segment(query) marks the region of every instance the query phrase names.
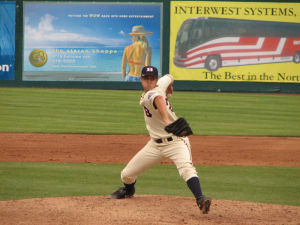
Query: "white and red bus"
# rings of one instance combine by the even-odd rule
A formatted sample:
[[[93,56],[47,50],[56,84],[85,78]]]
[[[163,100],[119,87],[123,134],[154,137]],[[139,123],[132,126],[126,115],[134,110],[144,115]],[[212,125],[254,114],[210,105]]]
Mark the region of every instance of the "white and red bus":
[[[173,61],[177,67],[188,68],[205,68],[211,71],[216,71],[219,67],[271,63],[288,62],[293,61],[296,63],[300,63],[300,23],[295,23],[260,21],[217,18],[198,17],[188,19],[184,21],[177,35],[175,50],[175,55]]]

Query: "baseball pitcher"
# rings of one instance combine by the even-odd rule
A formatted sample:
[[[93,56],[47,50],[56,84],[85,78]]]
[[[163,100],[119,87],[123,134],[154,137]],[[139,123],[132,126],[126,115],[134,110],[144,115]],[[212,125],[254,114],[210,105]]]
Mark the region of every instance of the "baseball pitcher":
[[[150,135],[150,141],[135,155],[121,172],[121,179],[124,185],[108,197],[112,199],[120,199],[133,197],[135,190],[135,185],[137,177],[142,172],[166,158],[171,159],[176,166],[181,177],[186,181],[187,185],[195,197],[197,205],[204,214],[208,213],[211,203],[211,198],[203,196],[197,172],[192,162],[191,148],[189,140],[187,136],[193,134],[192,130],[187,121],[183,118],[177,118],[168,99],[172,95],[173,91],[172,85],[173,83],[173,78],[169,73],[158,80],[158,73],[157,68],[150,66],[146,66],[142,69],[141,78],[141,83],[144,89],[143,93],[140,100],[140,104],[144,111],[144,116],[147,129]]]

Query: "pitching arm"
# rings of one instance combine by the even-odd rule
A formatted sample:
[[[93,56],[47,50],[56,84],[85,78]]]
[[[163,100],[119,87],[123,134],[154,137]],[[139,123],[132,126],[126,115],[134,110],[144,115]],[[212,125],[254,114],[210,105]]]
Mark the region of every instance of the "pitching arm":
[[[155,96],[154,103],[158,110],[165,124],[166,125],[170,124],[169,116],[168,115],[166,105],[166,101],[163,96],[160,96],[160,95],[156,97]]]

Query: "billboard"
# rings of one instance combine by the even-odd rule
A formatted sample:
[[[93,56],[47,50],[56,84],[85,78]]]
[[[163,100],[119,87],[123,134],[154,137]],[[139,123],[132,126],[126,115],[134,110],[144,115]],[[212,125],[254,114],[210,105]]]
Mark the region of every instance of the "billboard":
[[[274,82],[279,82],[300,83],[300,3],[296,3],[228,2],[188,1],[171,1],[170,63],[169,68],[175,79],[182,80],[217,81]]]
[[[16,8],[16,3],[14,2],[0,1],[0,80],[15,80],[15,28]]]
[[[161,44],[162,8],[162,3],[103,3],[93,2],[89,3],[83,2],[48,2],[44,3],[34,2],[24,2],[24,35],[23,80],[44,81],[134,81],[139,77],[141,68],[145,65],[152,65],[157,67],[160,72],[161,68],[161,56],[162,48]]]

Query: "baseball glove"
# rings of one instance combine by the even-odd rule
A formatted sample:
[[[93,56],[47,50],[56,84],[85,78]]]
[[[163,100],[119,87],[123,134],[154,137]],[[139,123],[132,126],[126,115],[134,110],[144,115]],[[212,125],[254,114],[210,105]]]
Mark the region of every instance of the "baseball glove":
[[[172,133],[177,136],[181,137],[184,136],[188,136],[193,134],[193,132],[187,121],[184,118],[180,117],[182,118],[178,118],[177,120],[170,124],[165,127],[165,129],[168,133]]]

